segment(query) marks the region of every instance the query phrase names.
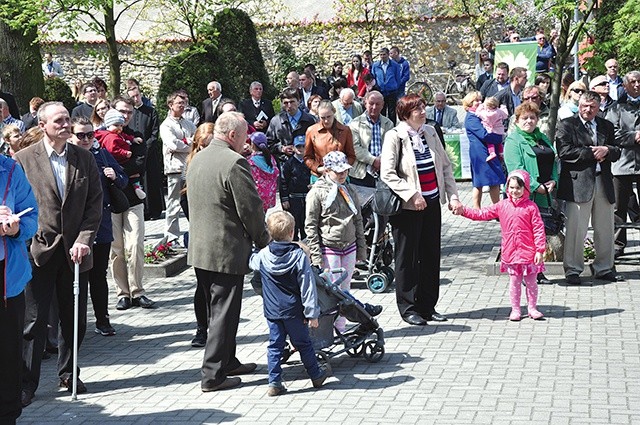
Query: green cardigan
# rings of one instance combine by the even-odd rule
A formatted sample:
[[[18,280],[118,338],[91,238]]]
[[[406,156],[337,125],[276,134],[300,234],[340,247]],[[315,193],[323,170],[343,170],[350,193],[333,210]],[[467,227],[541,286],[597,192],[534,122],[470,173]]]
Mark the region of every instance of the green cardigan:
[[[527,171],[531,175],[530,183],[531,199],[540,207],[548,207],[547,196],[537,194],[536,191],[540,185],[538,181],[539,173],[537,161],[533,148],[538,140],[545,144],[545,148],[549,147],[555,154],[556,152],[546,135],[544,135],[537,127],[533,133],[528,133],[516,127],[515,131],[509,133],[504,142],[504,156],[505,164],[509,173],[515,170],[520,169]],[[553,166],[551,179],[556,182],[556,190],[558,181],[558,163],[557,158]]]

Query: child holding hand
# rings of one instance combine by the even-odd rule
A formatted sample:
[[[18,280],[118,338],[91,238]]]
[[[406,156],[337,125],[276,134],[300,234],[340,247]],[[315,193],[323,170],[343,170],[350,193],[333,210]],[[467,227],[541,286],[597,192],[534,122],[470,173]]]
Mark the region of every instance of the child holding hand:
[[[480,118],[484,128],[490,133],[498,134],[503,136],[503,140],[506,133],[504,125],[504,120],[508,119],[509,117],[506,107],[504,105],[500,106],[498,100],[494,97],[487,97],[483,103],[479,105],[475,112],[476,115]],[[487,147],[489,154],[485,160],[488,162],[494,159],[498,156],[503,156],[503,144],[499,144],[487,143]]]
[[[500,272],[507,272],[510,276],[510,296],[512,308],[509,319],[518,322],[521,318],[521,309],[520,305],[522,280],[525,282],[529,317],[535,320],[543,319],[543,315],[537,308],[538,289],[537,282],[537,274],[544,271],[543,256],[545,249],[545,237],[544,224],[540,215],[539,210],[535,203],[529,199],[530,177],[525,170],[515,170],[509,174],[507,181],[507,192],[508,198],[480,210],[465,207],[460,211],[453,212],[474,220],[485,221],[499,218],[502,234]]]

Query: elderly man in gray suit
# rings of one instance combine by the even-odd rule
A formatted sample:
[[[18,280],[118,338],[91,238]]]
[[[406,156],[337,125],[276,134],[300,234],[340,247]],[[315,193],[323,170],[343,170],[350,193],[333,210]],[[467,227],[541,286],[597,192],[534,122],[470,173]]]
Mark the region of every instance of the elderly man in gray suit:
[[[435,121],[441,128],[460,128],[461,126],[457,116],[457,111],[446,104],[446,95],[442,92],[437,92],[434,97],[434,107],[427,107],[427,118]]]
[[[346,88],[340,91],[339,99],[334,100],[332,103],[336,111],[335,119],[342,124],[349,125],[352,121],[354,119],[362,115],[363,111],[362,105],[355,100],[355,94],[353,90],[349,88]]]
[[[614,270],[614,209],[615,197],[611,164],[620,158],[621,150],[615,138],[613,123],[597,116],[600,103],[600,96],[591,90],[580,96],[577,114],[560,121],[556,133],[556,146],[561,165],[557,197],[566,201],[566,226],[564,256],[564,268],[567,284],[577,285],[581,283],[580,276],[584,268],[584,241],[590,220],[594,229],[594,237],[596,258],[591,267],[595,278],[613,282],[623,280],[622,276],[616,274]]]
[[[209,328],[202,369],[201,388],[203,392],[216,391],[237,386],[241,383],[240,378],[233,376],[252,372],[257,368],[255,363],[242,364],[236,357],[236,337],[240,316],[244,275],[249,272],[248,263],[253,241],[260,249],[268,244],[269,238],[265,225],[261,199],[258,195],[248,162],[241,154],[247,135],[248,126],[242,114],[235,112],[227,112],[219,115],[214,132],[214,137],[209,146],[194,157],[187,170],[187,192],[191,228],[196,230],[191,235],[188,253],[188,263],[194,267],[198,284],[203,286],[210,307]]]
[[[377,91],[369,91],[364,98],[366,112],[357,117],[349,124],[352,134],[356,160],[351,169],[349,174],[351,183],[358,185],[369,187],[375,187],[380,168],[380,155],[385,133],[394,127],[393,121],[381,114],[384,103],[383,95]]]
[[[38,112],[39,126],[44,132],[43,140],[17,153],[14,158],[21,164],[32,187],[39,207],[38,228],[31,245],[31,253],[34,263],[32,280],[25,289],[26,304],[23,357],[24,365],[22,404],[26,406],[30,403],[39,384],[41,360],[45,345],[47,321],[52,298],[55,291],[59,308],[60,334],[58,353],[58,372],[60,386],[72,391],[73,361],[72,357],[74,321],[73,264],[79,262],[80,272],[79,322],[79,343],[83,339],[86,329],[88,274],[93,265],[90,253],[102,216],[102,187],[98,169],[92,153],[67,142],[71,135],[70,116],[61,102],[49,102],[42,105]],[[82,393],[87,391],[82,381],[78,379],[77,392]]]

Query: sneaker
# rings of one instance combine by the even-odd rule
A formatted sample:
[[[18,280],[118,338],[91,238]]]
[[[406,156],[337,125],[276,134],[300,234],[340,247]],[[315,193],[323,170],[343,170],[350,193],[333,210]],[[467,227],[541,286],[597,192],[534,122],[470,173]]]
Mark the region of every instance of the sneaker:
[[[322,372],[322,375],[316,379],[312,379],[312,383],[314,388],[320,388],[328,377],[332,376],[332,370],[329,364],[328,363],[324,365],[326,366],[320,368]]]
[[[107,323],[101,324],[96,323],[95,333],[99,334],[103,336],[111,336],[116,335],[116,332],[114,328],[110,325],[109,321],[105,322]]]
[[[136,187],[134,191],[137,197],[142,200],[146,198],[147,195],[146,194],[140,187]]]
[[[207,339],[208,334],[207,333],[207,329],[205,328],[198,328],[194,337],[191,342],[191,346],[195,348],[200,348],[205,347]]]
[[[267,395],[270,397],[278,396],[287,392],[287,390],[281,383],[279,384],[275,384],[271,385],[270,383],[267,393]]]

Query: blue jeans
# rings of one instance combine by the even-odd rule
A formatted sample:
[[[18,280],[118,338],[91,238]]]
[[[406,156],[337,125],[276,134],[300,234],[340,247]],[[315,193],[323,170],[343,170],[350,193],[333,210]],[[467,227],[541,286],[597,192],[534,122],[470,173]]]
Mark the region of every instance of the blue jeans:
[[[282,381],[282,374],[281,361],[285,345],[286,336],[289,335],[291,343],[299,353],[303,364],[311,380],[319,378],[322,374],[318,364],[310,337],[308,327],[300,317],[295,319],[267,320],[270,336],[267,354],[269,378],[269,385],[280,385]]]

